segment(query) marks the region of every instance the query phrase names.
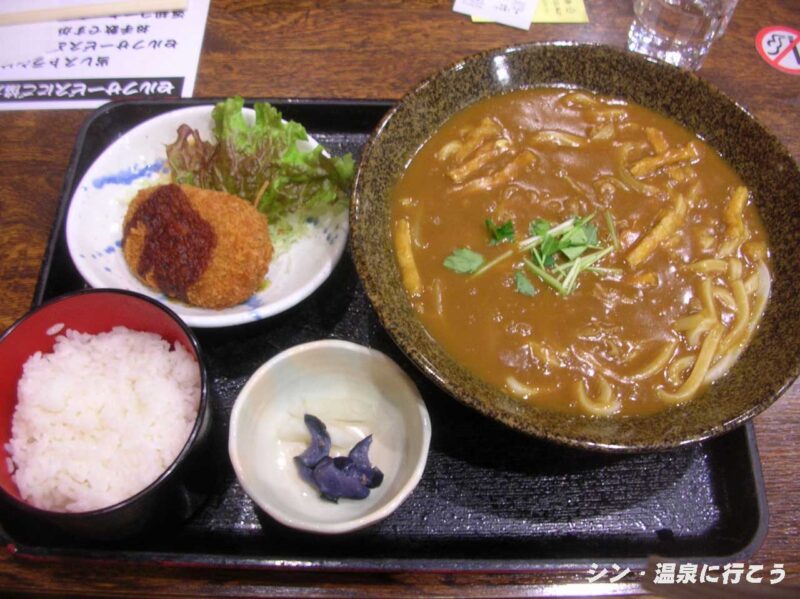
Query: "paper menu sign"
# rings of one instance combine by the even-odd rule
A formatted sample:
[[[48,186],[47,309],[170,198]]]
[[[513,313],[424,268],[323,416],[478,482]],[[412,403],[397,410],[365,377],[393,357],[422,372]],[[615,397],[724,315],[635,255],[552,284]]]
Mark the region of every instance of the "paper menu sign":
[[[588,14],[583,0],[539,0],[532,18],[533,24],[588,23],[589,21]],[[491,22],[491,20],[478,18],[473,16],[472,21],[478,23],[482,23]]]
[[[0,6],[0,25],[5,25],[57,20],[61,20],[114,15],[130,14],[160,10],[186,10],[187,0],[5,0]]]
[[[533,17],[533,23],[588,23],[589,20],[585,5],[583,0],[540,0]]]
[[[131,97],[145,98],[192,97],[210,0],[189,0],[186,10],[147,12],[123,16],[43,22],[0,27],[0,110],[90,108],[96,107],[111,99]]]
[[[529,29],[535,10],[539,0],[456,0],[453,7],[454,11],[484,20],[491,21],[525,30]]]

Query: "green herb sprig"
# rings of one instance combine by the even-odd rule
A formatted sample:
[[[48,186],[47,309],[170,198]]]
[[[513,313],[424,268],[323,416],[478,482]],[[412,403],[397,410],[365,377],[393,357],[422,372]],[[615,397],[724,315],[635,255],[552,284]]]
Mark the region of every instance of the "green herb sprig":
[[[508,241],[510,242],[514,240],[515,236],[513,221],[509,220],[499,225],[495,225],[492,220],[486,218],[485,223],[486,227],[491,237],[490,244],[495,245]]]
[[[515,247],[487,262],[481,254],[468,248],[457,248],[444,262],[445,267],[462,274],[470,274],[473,279],[516,253],[529,252],[529,257],[522,258],[526,268],[542,281],[563,296],[570,295],[577,287],[579,275],[587,271],[602,276],[619,276],[621,269],[600,267],[597,263],[620,247],[615,226],[610,212],[606,211],[604,215],[612,244],[603,248],[599,243],[597,226],[591,222],[596,214],[580,217],[572,217],[554,226],[546,219],[537,219],[529,224],[529,237],[517,243]],[[489,232],[491,245],[514,240],[514,230],[512,220],[498,225],[487,219],[485,224]],[[527,296],[534,296],[538,291],[522,271],[515,271],[515,284],[517,292]]]
[[[525,275],[523,271],[517,270],[515,273],[515,281],[516,291],[525,296],[533,296],[539,293],[537,289]]]
[[[444,266],[453,271],[462,274],[468,274],[475,273],[485,262],[484,257],[480,254],[468,248],[456,248],[444,261]]]

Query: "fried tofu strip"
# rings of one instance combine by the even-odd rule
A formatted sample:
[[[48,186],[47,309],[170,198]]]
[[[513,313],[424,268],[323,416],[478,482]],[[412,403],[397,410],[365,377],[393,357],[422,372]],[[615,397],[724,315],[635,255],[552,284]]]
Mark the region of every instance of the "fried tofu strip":
[[[736,188],[732,193],[726,206],[723,212],[723,220],[726,226],[725,237],[724,241],[719,247],[717,253],[718,257],[728,257],[734,255],[742,243],[747,241],[749,236],[748,232],[743,220],[743,212],[748,196],[748,191],[746,187],[741,186]]]
[[[619,179],[630,189],[647,196],[654,196],[661,192],[658,188],[654,186],[645,184],[633,176],[626,165],[628,154],[635,148],[629,141],[620,146],[616,161],[618,170]]]
[[[592,183],[596,190],[601,189],[605,186],[611,185],[612,186],[620,189],[623,191],[630,191],[631,188],[627,185],[620,179],[614,176],[604,176],[597,179]]]
[[[652,127],[646,127],[645,130],[646,137],[656,153],[657,154],[663,154],[669,149],[669,145],[662,130]]]
[[[615,127],[613,123],[607,123],[595,129],[590,136],[590,141],[606,140],[613,139],[615,132]]]
[[[723,218],[726,225],[726,237],[729,239],[741,239],[745,233],[745,228],[743,220],[743,212],[748,196],[748,191],[746,187],[740,186],[734,190],[724,210]]]
[[[672,167],[666,172],[672,181],[677,182],[681,182],[685,180],[685,174],[682,167]]]
[[[553,145],[561,147],[579,148],[586,144],[586,138],[562,131],[554,130],[542,130],[537,132],[529,137],[530,142],[544,144]]]
[[[633,276],[632,281],[633,286],[640,289],[653,288],[658,287],[659,283],[658,275],[654,272],[650,271],[651,272],[638,273]]]
[[[742,245],[742,250],[744,254],[750,262],[755,263],[761,261],[766,261],[768,253],[766,244],[762,241],[748,241]]]
[[[434,298],[435,311],[437,315],[442,316],[444,311],[443,296],[442,284],[440,279],[437,278],[432,281],[432,285],[431,285]]]
[[[631,267],[636,267],[647,259],[659,245],[662,242],[678,230],[684,219],[688,208],[686,200],[682,194],[678,194],[675,198],[674,207],[665,215],[664,215],[654,228],[650,230],[628,254],[625,258]]]
[[[727,271],[729,267],[727,262],[725,260],[713,258],[705,259],[694,262],[688,265],[687,268],[695,272],[702,273],[723,273]]]
[[[632,175],[638,178],[642,178],[653,174],[663,167],[670,165],[686,162],[691,162],[700,158],[700,154],[697,146],[694,142],[690,142],[681,148],[671,148],[659,154],[642,158],[630,167],[630,171]]]
[[[477,150],[474,156],[466,162],[459,166],[449,170],[447,174],[457,184],[463,183],[468,177],[487,164],[510,149],[510,144],[505,138],[492,143],[487,143]]]
[[[563,96],[559,101],[561,103],[570,108],[577,106],[587,107],[596,106],[601,103],[596,97],[581,91],[573,91]]]
[[[482,191],[487,191],[499,186],[510,182],[520,170],[531,166],[536,163],[536,156],[529,151],[523,151],[500,170],[494,173],[470,181],[460,188],[467,192]]]
[[[452,140],[447,143],[443,146],[435,153],[435,157],[440,161],[444,161],[452,157],[464,144],[459,140]]]
[[[590,115],[595,121],[604,122],[618,120],[623,120],[627,117],[627,113],[624,109],[611,107],[607,107],[590,110]]]
[[[488,117],[485,117],[477,127],[470,128],[467,132],[464,141],[452,141],[446,144],[436,152],[435,156],[438,160],[443,161],[453,157],[458,163],[462,162],[473,152],[491,138],[501,137],[502,131],[500,125]]]
[[[402,280],[406,289],[412,297],[420,297],[424,288],[413,255],[411,233],[409,222],[404,219],[397,221],[395,228],[395,243],[398,262],[400,267]]]

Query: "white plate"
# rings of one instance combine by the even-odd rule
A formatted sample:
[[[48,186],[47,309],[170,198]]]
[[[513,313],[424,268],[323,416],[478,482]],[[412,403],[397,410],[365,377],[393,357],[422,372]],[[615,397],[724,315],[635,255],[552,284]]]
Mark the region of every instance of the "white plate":
[[[343,253],[348,233],[347,210],[332,214],[309,226],[306,234],[285,251],[274,256],[267,275],[268,285],[240,305],[220,310],[198,308],[169,298],[143,285],[130,271],[121,251],[122,223],[129,203],[140,189],[169,181],[164,147],[176,140],[178,126],[185,123],[198,130],[203,138],[213,140],[211,114],[213,105],[183,108],[160,115],[140,124],[123,135],[106,148],[90,167],[78,185],[71,201],[66,221],[66,238],[71,258],[84,279],[94,288],[118,288],[137,291],[165,303],[189,325],[195,327],[222,327],[259,320],[289,309],[307,297],[326,280]],[[319,144],[309,138],[307,149]],[[247,114],[253,119],[254,111],[246,109]]]

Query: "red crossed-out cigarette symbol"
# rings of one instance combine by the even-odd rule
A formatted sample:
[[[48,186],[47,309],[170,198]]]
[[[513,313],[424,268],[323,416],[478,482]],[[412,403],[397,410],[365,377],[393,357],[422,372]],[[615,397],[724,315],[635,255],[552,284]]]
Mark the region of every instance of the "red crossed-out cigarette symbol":
[[[756,37],[755,44],[758,51],[762,58],[771,66],[785,73],[800,75],[800,31],[784,26],[773,26],[761,30]]]

